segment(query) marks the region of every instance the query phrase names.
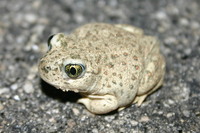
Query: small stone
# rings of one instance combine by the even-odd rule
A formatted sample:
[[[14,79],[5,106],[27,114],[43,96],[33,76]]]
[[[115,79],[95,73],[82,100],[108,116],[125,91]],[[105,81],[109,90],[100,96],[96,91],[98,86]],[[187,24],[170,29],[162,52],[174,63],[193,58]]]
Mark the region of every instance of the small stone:
[[[74,127],[76,124],[74,120],[73,119],[69,119],[67,122],[67,124],[69,127],[70,128]]]
[[[159,20],[164,20],[168,19],[168,17],[166,13],[162,11],[160,11],[155,14],[155,18],[157,18]]]
[[[174,103],[176,102],[171,99],[168,99],[169,106],[170,105],[176,104]]]
[[[140,120],[138,121],[142,122],[146,122],[150,121],[150,118],[147,116],[142,116]]]
[[[33,51],[38,52],[39,50],[39,49],[38,45],[34,44],[31,46],[31,47]]]
[[[106,116],[105,119],[108,123],[109,122],[114,121],[112,120],[116,117],[112,116]]]
[[[183,115],[186,117],[190,117],[190,112],[187,110],[183,110]]]
[[[165,116],[168,118],[172,117],[174,114],[175,113],[169,113]]]
[[[12,90],[17,90],[18,88],[18,84],[12,84],[11,87]]]
[[[199,29],[200,28],[200,24],[198,22],[194,21],[192,21],[190,26],[191,26],[192,29]]]
[[[59,112],[59,110],[57,109],[53,109],[51,112],[51,113],[56,114],[60,113]]]
[[[20,101],[20,97],[17,95],[16,94],[13,98],[14,100],[19,101]]]
[[[135,129],[131,129],[131,133],[143,133],[143,132]]]
[[[132,126],[137,126],[138,124],[138,122],[134,120],[131,120],[130,122]]]
[[[185,18],[181,18],[180,21],[180,25],[185,26],[189,25],[189,21]]]
[[[36,22],[38,18],[35,14],[30,13],[25,15],[24,16],[25,20],[30,23],[35,23]]]
[[[3,110],[4,107],[1,103],[0,106],[0,111]]]
[[[54,123],[56,123],[56,121],[53,117],[49,119],[49,122]]]
[[[7,93],[9,90],[9,88],[0,88],[0,95],[4,93]]]
[[[95,127],[95,129],[92,129],[92,133],[98,133],[98,131]]]
[[[32,83],[30,81],[26,81],[23,87],[25,92],[29,94],[34,92],[34,89]]]
[[[74,113],[76,116],[80,114],[80,111],[76,108],[72,108],[73,113]]]

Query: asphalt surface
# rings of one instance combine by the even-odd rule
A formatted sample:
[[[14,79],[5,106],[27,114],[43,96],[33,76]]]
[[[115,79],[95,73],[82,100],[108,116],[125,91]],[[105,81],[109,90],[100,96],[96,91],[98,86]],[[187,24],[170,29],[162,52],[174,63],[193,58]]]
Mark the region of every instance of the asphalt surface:
[[[0,132],[5,133],[51,133],[55,132],[78,133],[78,132],[85,133],[146,133],[200,133],[200,0],[113,0],[99,0],[47,0],[1,0],[0,3]],[[166,59],[167,67],[164,85],[157,91],[147,98],[141,107],[133,105],[126,109],[120,112],[115,112],[105,115],[94,115],[88,112],[83,105],[76,103],[76,101],[80,96],[72,92],[65,93],[49,85],[41,80],[37,72],[37,65],[39,60],[46,48],[46,42],[50,34],[61,32],[70,33],[74,28],[90,22],[95,22],[118,23],[129,24],[143,28],[146,34],[157,36],[163,43],[161,46],[161,50]]]

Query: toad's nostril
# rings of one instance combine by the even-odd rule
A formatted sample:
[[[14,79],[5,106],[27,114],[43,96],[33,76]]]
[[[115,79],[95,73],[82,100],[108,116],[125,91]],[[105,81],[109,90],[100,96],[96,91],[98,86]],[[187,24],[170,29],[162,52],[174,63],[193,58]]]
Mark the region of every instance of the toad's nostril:
[[[49,73],[47,72],[51,71],[51,67],[47,66],[43,66],[45,67],[41,67],[41,71],[46,72],[44,73]]]
[[[51,68],[52,67],[48,66],[43,67],[46,69],[44,70],[48,72],[51,71]]]
[[[47,66],[44,68],[47,70],[51,70],[51,67]]]

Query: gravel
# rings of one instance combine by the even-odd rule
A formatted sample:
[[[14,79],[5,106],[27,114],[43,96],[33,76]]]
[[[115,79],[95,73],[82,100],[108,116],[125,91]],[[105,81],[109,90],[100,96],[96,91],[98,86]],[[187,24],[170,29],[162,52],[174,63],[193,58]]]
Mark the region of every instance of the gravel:
[[[4,133],[46,133],[55,132],[78,133],[78,132],[85,133],[89,132],[94,133],[120,133],[124,132],[137,133],[196,133],[200,132],[200,9],[200,0],[149,0],[99,0],[59,0],[55,1],[51,0],[47,1],[43,0],[2,0],[0,3],[0,132]],[[122,23],[134,25],[143,28],[146,34],[155,35],[162,41],[161,50],[166,59],[167,67],[164,85],[157,91],[147,98],[141,108],[134,105],[120,112],[115,112],[105,115],[94,115],[88,112],[83,105],[76,103],[76,101],[80,96],[72,92],[65,93],[54,88],[41,80],[37,72],[37,65],[40,58],[47,48],[46,43],[48,36],[54,33],[61,32],[70,33],[74,28],[90,22]]]

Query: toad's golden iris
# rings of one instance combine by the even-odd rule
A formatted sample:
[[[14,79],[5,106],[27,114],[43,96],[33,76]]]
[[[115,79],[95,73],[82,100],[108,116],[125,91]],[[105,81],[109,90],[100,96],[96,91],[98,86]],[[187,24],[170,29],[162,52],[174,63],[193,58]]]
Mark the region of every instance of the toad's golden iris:
[[[76,78],[80,77],[84,70],[84,67],[82,65],[76,64],[67,64],[65,67],[65,71],[68,77],[71,78]]]

